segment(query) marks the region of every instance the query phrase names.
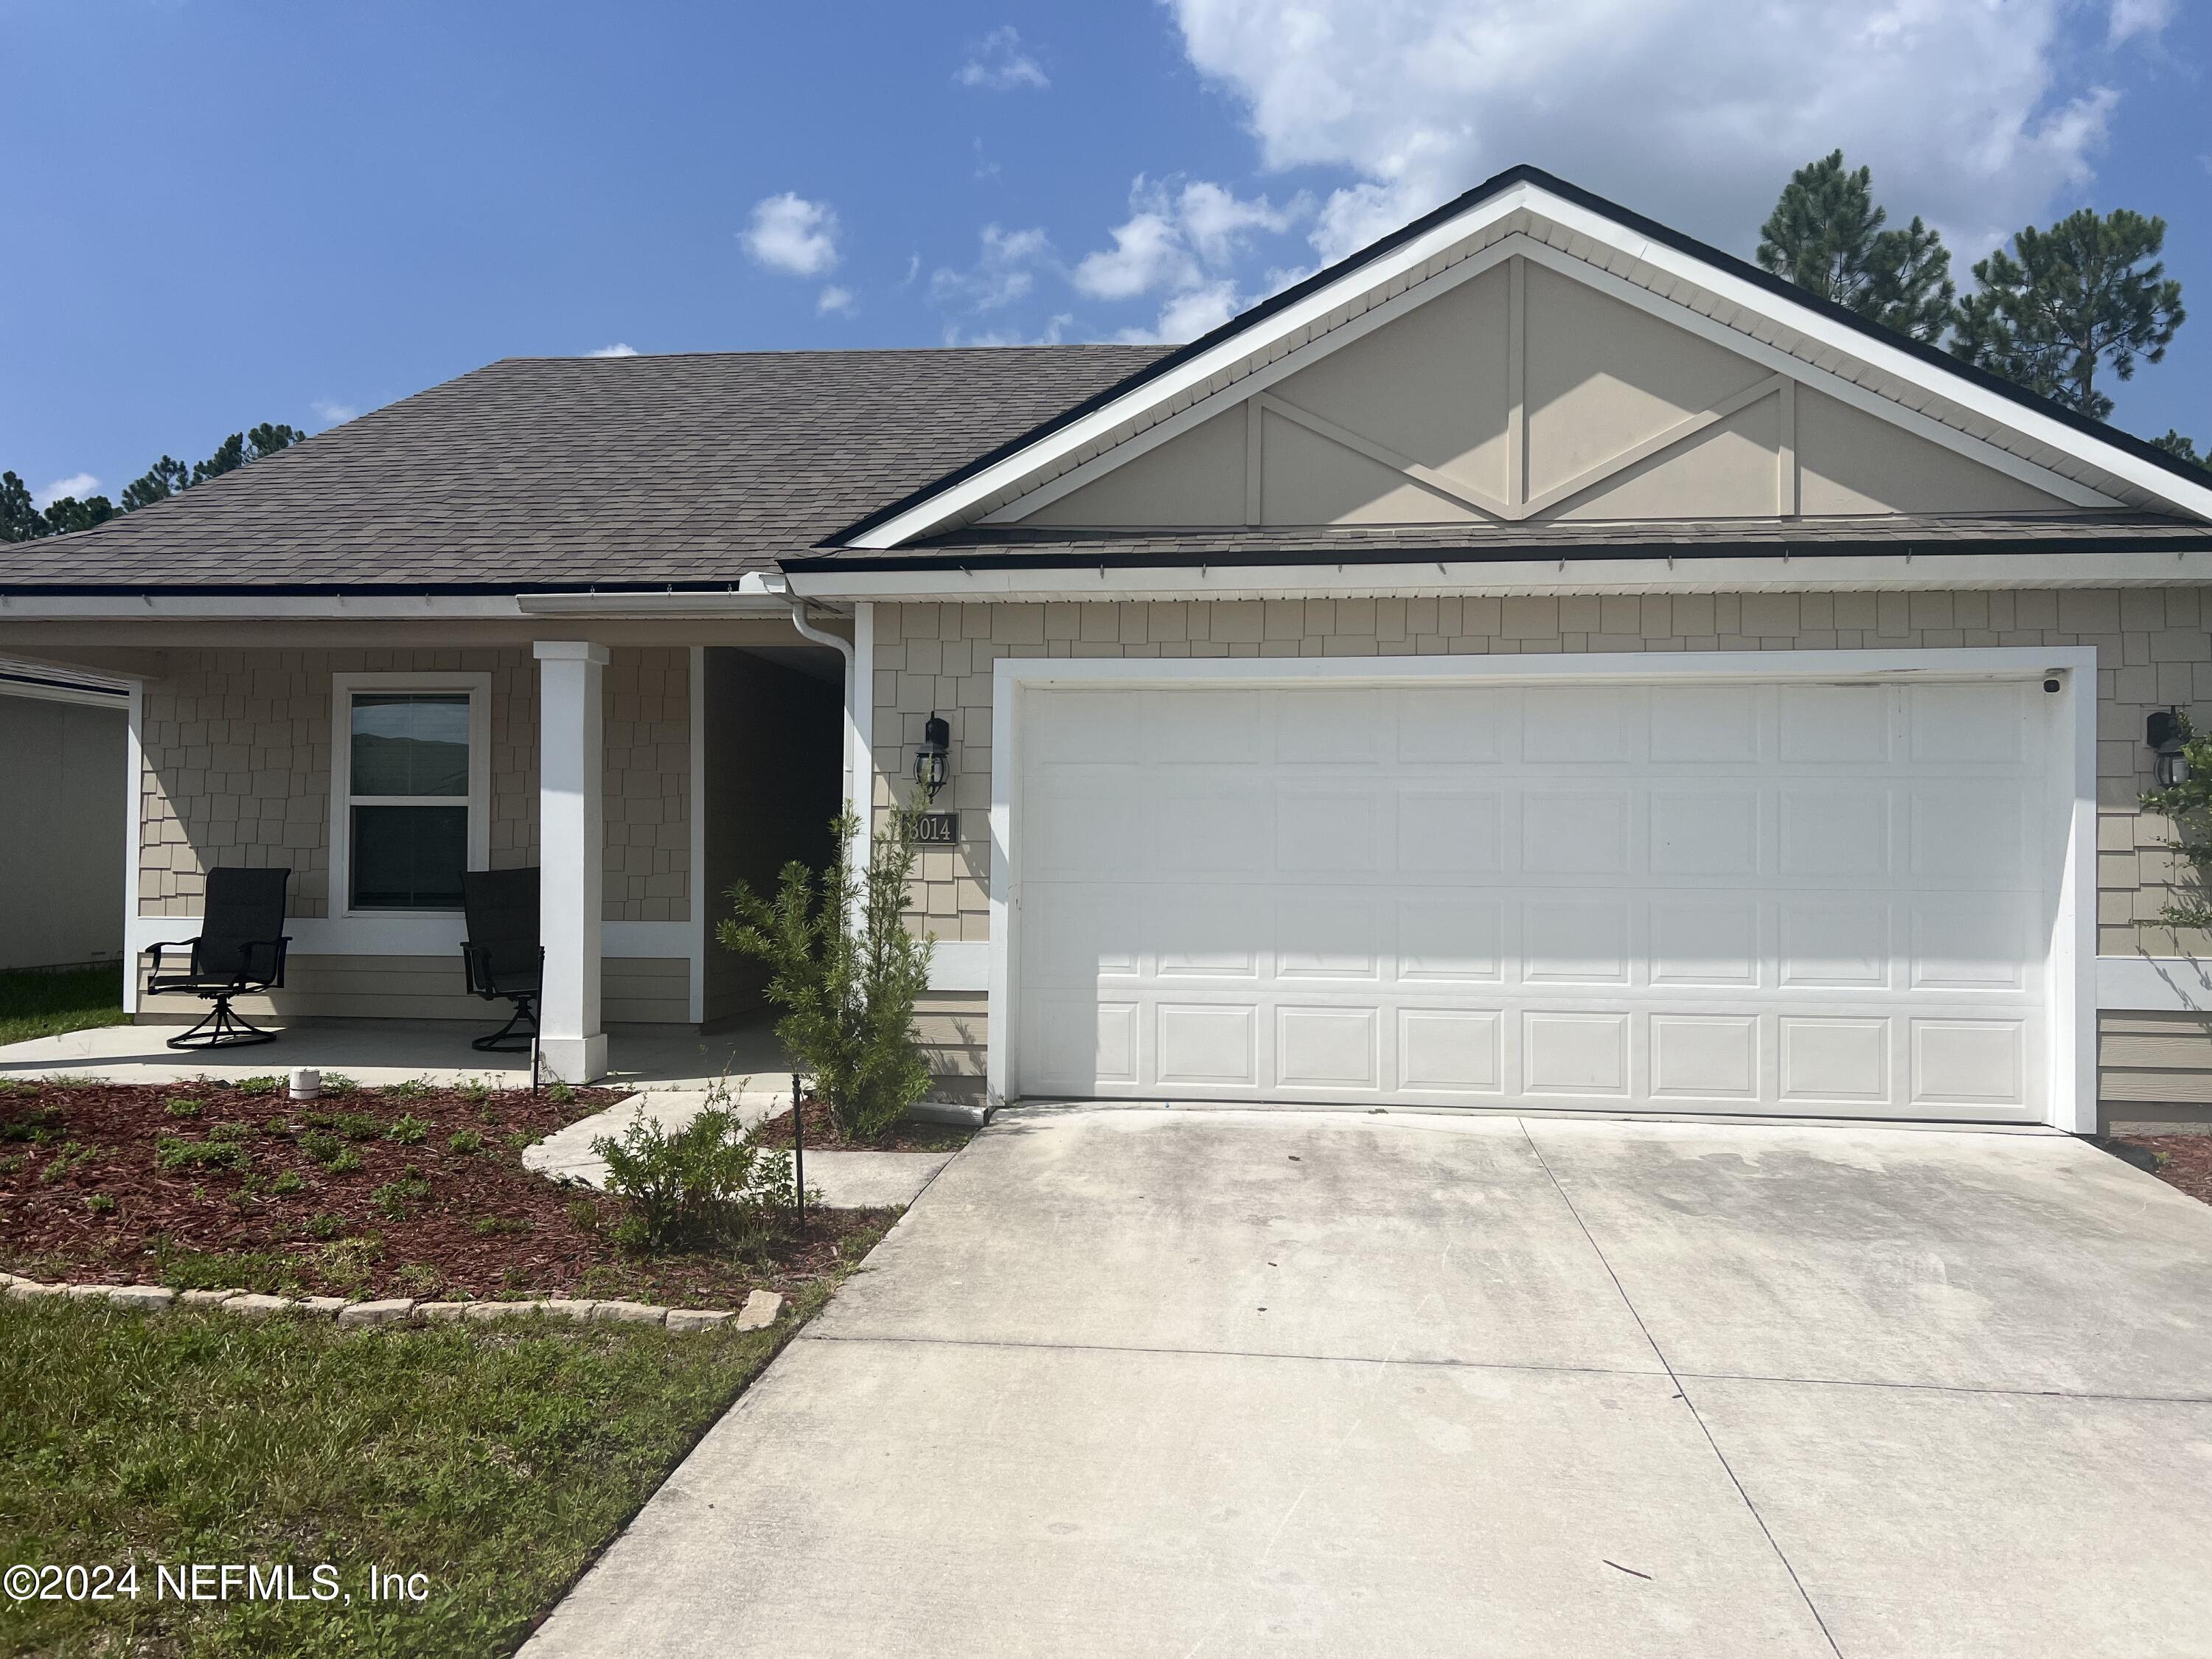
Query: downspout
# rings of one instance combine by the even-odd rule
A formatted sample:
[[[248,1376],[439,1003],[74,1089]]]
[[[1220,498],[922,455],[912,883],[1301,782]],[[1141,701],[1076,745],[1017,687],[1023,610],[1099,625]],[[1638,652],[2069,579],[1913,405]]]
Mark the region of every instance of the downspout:
[[[795,597],[787,599],[793,627],[801,636],[838,651],[845,669],[844,746],[846,798],[860,822],[847,854],[857,879],[863,878],[867,868],[872,830],[872,799],[861,798],[868,776],[858,702],[862,690],[859,659],[853,642],[814,627],[807,619],[805,601]]]

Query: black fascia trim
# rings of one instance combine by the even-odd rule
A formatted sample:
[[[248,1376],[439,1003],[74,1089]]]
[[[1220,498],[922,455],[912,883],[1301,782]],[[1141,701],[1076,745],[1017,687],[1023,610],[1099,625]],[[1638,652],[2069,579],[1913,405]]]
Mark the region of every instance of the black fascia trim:
[[[2098,536],[2025,544],[1992,539],[1956,540],[1887,538],[1797,543],[1770,539],[1692,543],[1643,542],[1560,546],[1530,545],[1494,550],[1430,548],[1347,548],[1340,551],[1237,550],[1196,553],[1182,550],[1011,555],[994,552],[920,555],[846,555],[784,560],[784,569],[797,574],[841,572],[1103,569],[1188,568],[1229,568],[1346,565],[1484,564],[1773,556],[1814,558],[1848,556],[1968,553],[1993,558],[2076,552],[2104,554],[2212,550],[2212,527],[2200,536]]]
[[[2190,482],[2207,485],[2206,472],[2146,440],[2081,415],[2048,398],[1855,313],[1841,303],[1816,295],[1769,271],[1525,162],[1510,167],[1428,213],[1048,420],[815,544],[819,547],[838,546],[1011,456],[1394,250],[1415,237],[1521,183],[1535,185],[1678,252],[1698,258],[1788,301],[1898,349]]]

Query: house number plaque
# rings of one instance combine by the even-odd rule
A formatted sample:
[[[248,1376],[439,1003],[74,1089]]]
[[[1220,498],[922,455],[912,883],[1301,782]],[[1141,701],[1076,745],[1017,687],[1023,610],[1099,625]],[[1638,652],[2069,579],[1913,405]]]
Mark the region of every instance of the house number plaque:
[[[953,811],[930,811],[921,814],[916,823],[915,843],[925,846],[953,846],[957,844],[957,813]]]

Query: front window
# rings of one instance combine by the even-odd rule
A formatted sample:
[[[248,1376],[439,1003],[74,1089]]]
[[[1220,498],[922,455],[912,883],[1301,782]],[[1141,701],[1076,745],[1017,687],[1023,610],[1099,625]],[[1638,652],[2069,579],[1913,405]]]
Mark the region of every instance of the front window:
[[[480,753],[483,691],[464,685],[420,685],[404,683],[418,678],[393,676],[385,687],[366,674],[339,688],[339,742],[342,748],[344,906],[352,912],[457,910],[462,907],[462,873],[481,862],[483,757]]]

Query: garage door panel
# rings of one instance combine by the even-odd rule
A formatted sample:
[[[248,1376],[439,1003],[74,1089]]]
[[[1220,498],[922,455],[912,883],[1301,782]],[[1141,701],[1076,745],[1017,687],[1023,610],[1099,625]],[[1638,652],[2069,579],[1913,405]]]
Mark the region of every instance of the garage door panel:
[[[1778,691],[1778,757],[1784,764],[1830,767],[1854,765],[1879,766],[1889,762],[1893,745],[1892,698],[1886,688],[1873,686],[1781,686]]]
[[[1636,905],[1623,896],[1570,900],[1529,900],[1522,905],[1522,980],[1538,985],[1570,984],[1622,987],[1631,983]]]
[[[1376,1008],[1283,1005],[1275,1009],[1275,1081],[1283,1089],[1367,1092],[1380,1088],[1378,1026],[1381,1010]]]
[[[2040,714],[2054,707],[2031,686],[1669,684],[1639,687],[1300,686],[1260,690],[1116,690],[1023,726],[1014,842],[1019,871],[1016,1088],[1024,1091],[1167,1098],[1364,1101],[2002,1120],[2043,1117],[2050,1052],[2051,847],[2065,843]],[[1104,733],[1145,730],[1138,759],[1097,760]],[[1238,742],[1249,745],[1237,764],[1209,760]]]
[[[1916,1018],[1910,1021],[1911,1104],[1921,1107],[1965,1106],[1986,1109],[2025,1106],[2026,1029],[2022,1021]]]
[[[1436,1007],[1396,1009],[1396,1070],[1399,1090],[1407,1093],[1498,1095],[1504,1088],[1501,1048],[1502,1013],[1496,1009]]]
[[[1612,764],[1628,760],[1632,744],[1632,725],[1644,706],[1644,695],[1617,688],[1540,687],[1522,692],[1522,760],[1530,766]]]
[[[1760,873],[1762,801],[1756,787],[1716,787],[1702,790],[1668,788],[1653,791],[1650,798],[1651,851],[1650,867],[1654,875],[1700,875],[1753,879]]]
[[[1495,875],[1505,868],[1504,797],[1491,792],[1408,788],[1396,799],[1398,869],[1408,875]]]
[[[1678,1103],[1708,1102],[1741,1104],[1756,1101],[1761,1090],[1760,1020],[1754,1015],[1654,1014],[1646,1019],[1651,1097],[1657,1100]]]
[[[1784,899],[1778,903],[1778,981],[1782,986],[1796,988],[1881,989],[1889,987],[1892,972],[1890,906],[1885,900],[1826,896]]]
[[[1537,791],[1523,794],[1521,868],[1530,874],[1604,876],[1626,874],[1632,868],[1633,813],[1626,791]]]
[[[1890,791],[1878,785],[1872,787],[1786,786],[1778,789],[1778,870],[1783,877],[1812,881],[1883,877],[1890,872]]]
[[[1287,981],[1323,981],[1378,984],[1385,956],[1383,895],[1370,890],[1287,894],[1275,899],[1274,933],[1277,978]]]
[[[1653,688],[1649,693],[1650,757],[1655,766],[1724,763],[1754,765],[1760,761],[1765,688],[1745,686],[1678,686]]]
[[[1911,872],[1916,877],[1937,878],[1946,884],[2008,887],[2021,884],[2027,868],[2027,837],[2030,815],[2027,787],[2008,779],[1970,785],[1917,786],[1910,794]]]
[[[1439,894],[1431,896],[1401,899],[1397,905],[1397,979],[1413,984],[1497,983],[1503,979],[1504,923],[1503,902],[1496,897]]]
[[[1262,889],[1222,884],[1200,885],[1151,886],[1128,895],[1125,903],[1146,916],[1145,933],[1157,975],[1163,980],[1232,978],[1257,982],[1272,947],[1274,896]]]
[[[1525,1010],[1522,1016],[1522,1092],[1533,1096],[1565,1096],[1626,1102],[1631,1094],[1631,1017],[1627,1012]]]
[[[2024,684],[1932,684],[1907,687],[1905,694],[1911,760],[1923,765],[1997,767],[2019,764],[2025,757],[2028,726],[2026,699],[2031,693]]]
[[[1159,1082],[1170,1087],[1249,1089],[1258,1085],[1258,1009],[1251,1004],[1163,1002],[1155,1010],[1155,1064]]]

